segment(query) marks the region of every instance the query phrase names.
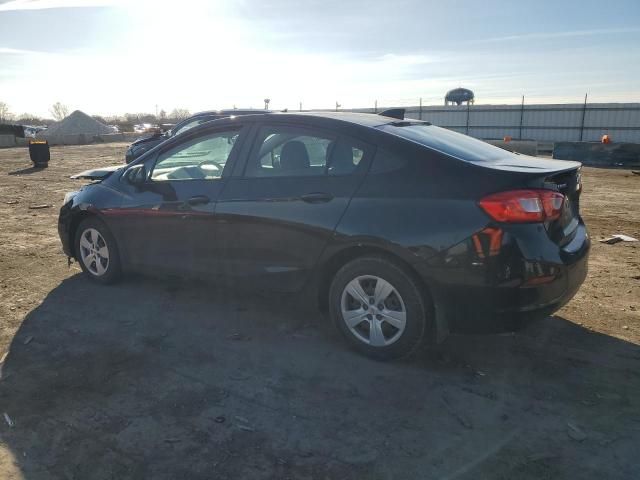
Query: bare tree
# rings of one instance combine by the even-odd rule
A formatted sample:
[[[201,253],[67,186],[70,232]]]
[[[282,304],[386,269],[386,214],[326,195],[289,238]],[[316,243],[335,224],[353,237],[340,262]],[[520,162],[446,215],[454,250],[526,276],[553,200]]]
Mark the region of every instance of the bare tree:
[[[13,116],[10,111],[9,109],[9,105],[7,103],[0,101],[0,123],[4,123],[4,122],[9,120],[14,117]]]
[[[124,117],[125,117],[126,121],[132,123],[132,124],[137,123],[152,123],[156,121],[155,115],[150,113],[125,113]]]
[[[187,118],[191,115],[188,109],[177,108],[170,112],[172,113],[168,116],[173,119],[180,120]]]
[[[50,110],[49,110],[52,115],[56,121],[60,121],[67,117],[69,113],[69,108],[65,105],[60,102],[56,102],[55,104],[51,106]]]
[[[22,113],[17,117],[19,121],[23,124],[28,125],[39,125],[43,123],[43,119],[40,117],[36,115],[28,113]]]

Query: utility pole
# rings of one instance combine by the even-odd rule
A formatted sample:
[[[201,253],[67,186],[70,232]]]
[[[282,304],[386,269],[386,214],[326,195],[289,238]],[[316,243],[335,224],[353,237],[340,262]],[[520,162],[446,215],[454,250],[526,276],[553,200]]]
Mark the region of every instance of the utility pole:
[[[423,101],[422,97],[420,97],[419,102],[419,119],[422,120],[423,112]]]
[[[523,94],[522,98],[521,109],[520,121],[519,132],[519,139],[522,140],[523,123],[524,109],[524,104],[525,98]]]
[[[470,123],[470,102],[467,102],[467,106],[466,125],[466,135],[469,135]]]
[[[581,124],[579,141],[583,141],[583,137],[585,121],[586,114],[587,104],[588,93],[585,93],[584,105],[583,107]]]
[[[379,101],[375,100],[374,113],[376,113],[377,115],[378,111],[378,102]]]
[[[300,100],[299,105],[299,110],[301,113],[302,109],[302,103]]]

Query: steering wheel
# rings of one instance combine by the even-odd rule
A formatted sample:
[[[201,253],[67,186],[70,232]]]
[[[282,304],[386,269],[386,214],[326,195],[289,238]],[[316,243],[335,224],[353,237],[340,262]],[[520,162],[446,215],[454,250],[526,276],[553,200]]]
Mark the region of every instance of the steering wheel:
[[[216,170],[221,172],[223,170],[223,166],[219,163],[213,160],[209,159],[203,161],[198,164],[198,167],[204,170],[206,169],[201,168],[205,165],[212,165],[214,166]]]

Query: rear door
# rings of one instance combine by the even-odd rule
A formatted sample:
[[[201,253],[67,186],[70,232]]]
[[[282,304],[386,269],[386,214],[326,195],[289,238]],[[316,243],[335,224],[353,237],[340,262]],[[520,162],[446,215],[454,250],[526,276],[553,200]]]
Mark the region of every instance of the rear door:
[[[289,125],[266,123],[256,128],[255,139],[244,164],[229,180],[219,198],[216,214],[218,228],[216,247],[221,250],[215,255],[222,260],[222,269],[228,277],[283,291],[294,291],[302,287],[365,174],[372,154],[372,148],[361,142],[327,130]]]

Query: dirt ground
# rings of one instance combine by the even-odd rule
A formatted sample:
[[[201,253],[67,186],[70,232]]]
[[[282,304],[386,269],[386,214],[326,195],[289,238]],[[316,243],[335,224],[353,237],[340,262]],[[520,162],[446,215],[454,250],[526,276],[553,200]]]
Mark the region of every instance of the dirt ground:
[[[555,315],[516,334],[451,337],[437,348],[400,363],[377,363],[350,352],[314,308],[287,296],[272,297],[171,280],[132,277],[115,286],[105,287],[86,282],[76,264],[68,267],[57,237],[57,215],[64,193],[82,184],[67,177],[86,168],[122,162],[125,144],[53,148],[49,169],[31,170],[26,149],[0,149],[0,356],[5,354],[0,385],[0,479],[125,479],[130,478],[183,479],[487,479],[640,479],[640,244],[603,245],[596,240],[617,232],[640,238],[640,177],[628,171],[585,168],[582,211],[594,240],[587,281],[573,301]],[[51,208],[29,209],[42,204]]]

